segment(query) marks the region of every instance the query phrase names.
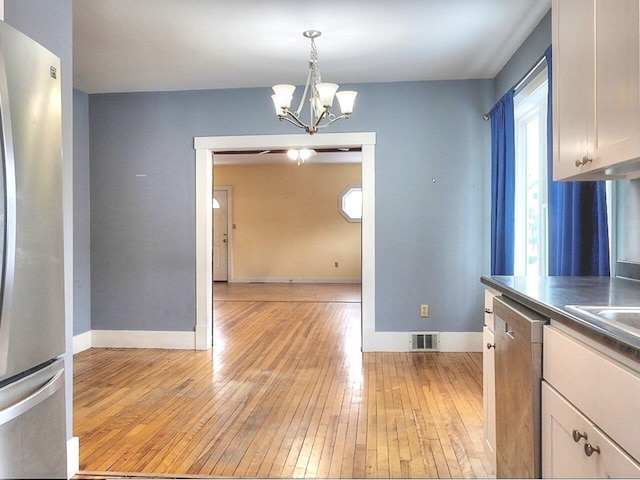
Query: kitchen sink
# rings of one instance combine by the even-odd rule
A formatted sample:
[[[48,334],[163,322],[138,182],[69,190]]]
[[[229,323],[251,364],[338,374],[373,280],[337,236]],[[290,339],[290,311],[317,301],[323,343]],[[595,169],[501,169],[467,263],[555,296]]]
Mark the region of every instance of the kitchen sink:
[[[595,306],[573,305],[567,305],[566,309],[571,312],[594,321],[619,329],[629,334],[640,337],[640,306]]]

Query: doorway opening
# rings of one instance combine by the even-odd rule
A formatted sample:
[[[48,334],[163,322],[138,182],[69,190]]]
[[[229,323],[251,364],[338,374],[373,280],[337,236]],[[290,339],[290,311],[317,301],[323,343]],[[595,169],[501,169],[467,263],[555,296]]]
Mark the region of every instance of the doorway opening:
[[[213,338],[213,270],[212,266],[213,234],[212,196],[213,186],[213,160],[216,154],[234,151],[248,151],[286,149],[295,146],[302,148],[357,148],[361,150],[362,160],[362,193],[363,197],[362,228],[362,262],[361,266],[362,296],[362,351],[374,350],[375,315],[375,133],[346,133],[342,134],[241,136],[229,137],[196,137],[194,141],[196,152],[196,329],[196,349],[210,349]]]
[[[232,284],[304,284],[361,283],[361,262],[362,160],[361,149],[318,149],[304,164],[298,165],[283,151],[214,153],[213,158],[213,272],[215,285],[225,282]],[[345,200],[349,200],[348,206],[358,218],[351,218],[345,214]],[[226,207],[232,200],[233,208]]]
[[[213,253],[213,281],[229,281],[230,261],[232,257],[232,227],[231,223],[232,219],[231,215],[232,209],[232,186],[215,186],[213,190],[212,206],[213,210]]]

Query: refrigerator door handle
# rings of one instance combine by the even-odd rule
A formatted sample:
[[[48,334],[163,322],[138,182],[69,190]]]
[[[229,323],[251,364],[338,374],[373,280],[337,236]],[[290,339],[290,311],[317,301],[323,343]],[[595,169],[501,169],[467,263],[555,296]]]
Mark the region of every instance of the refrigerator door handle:
[[[0,259],[0,376],[6,373],[8,364],[9,336],[15,267],[16,237],[16,178],[12,128],[8,98],[8,83],[5,65],[4,53],[0,49],[0,147],[2,178],[2,208],[0,212],[0,233],[4,247]]]
[[[59,390],[64,384],[64,369],[60,370],[46,383],[27,397],[8,407],[0,411],[0,426],[16,418],[33,408],[48,398]]]

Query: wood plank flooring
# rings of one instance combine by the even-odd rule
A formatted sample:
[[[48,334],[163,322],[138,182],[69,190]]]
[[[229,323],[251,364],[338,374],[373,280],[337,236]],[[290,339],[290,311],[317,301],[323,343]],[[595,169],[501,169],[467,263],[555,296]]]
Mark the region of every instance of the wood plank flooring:
[[[139,349],[91,349],[74,356],[74,430],[80,441],[81,478],[99,478],[99,472],[137,473],[170,476],[309,478],[485,478],[490,476],[482,445],[482,369],[481,353],[360,353],[360,304],[346,302],[215,300],[215,348],[210,352]]]
[[[348,283],[342,284],[280,284],[266,283],[262,284],[250,283],[238,283],[214,282],[213,290],[215,300],[244,301],[279,301],[320,302],[344,302],[357,303],[361,302],[361,285]]]

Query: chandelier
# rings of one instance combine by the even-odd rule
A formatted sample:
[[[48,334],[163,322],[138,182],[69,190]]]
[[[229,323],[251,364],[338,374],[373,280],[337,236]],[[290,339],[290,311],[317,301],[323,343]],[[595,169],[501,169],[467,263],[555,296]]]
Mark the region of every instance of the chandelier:
[[[317,63],[317,51],[314,40],[321,35],[321,31],[313,30],[303,31],[303,36],[310,39],[311,47],[308,76],[306,81],[305,88],[298,107],[294,112],[290,110],[293,94],[296,87],[292,85],[280,84],[272,87],[274,92],[272,98],[279,121],[285,120],[300,128],[304,129],[307,133],[312,134],[338,120],[349,117],[353,110],[353,106],[357,91],[343,91],[337,92],[339,85],[332,83],[323,83]],[[310,112],[309,123],[305,123],[300,117],[308,93],[309,95],[309,108]],[[342,115],[337,116],[331,112],[334,96],[338,99]]]
[[[316,150],[308,149],[302,148],[304,149],[289,149],[287,152],[287,156],[292,160],[297,161],[297,165],[299,166],[312,156],[316,154]]]

